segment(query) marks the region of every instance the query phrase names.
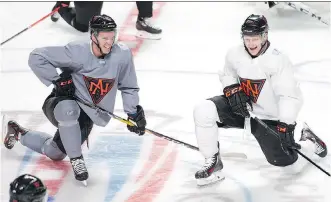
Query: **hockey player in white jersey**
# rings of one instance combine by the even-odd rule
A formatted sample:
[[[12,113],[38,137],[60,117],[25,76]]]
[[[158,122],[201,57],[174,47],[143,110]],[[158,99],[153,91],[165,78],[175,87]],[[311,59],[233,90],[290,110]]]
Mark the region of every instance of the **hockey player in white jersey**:
[[[224,69],[218,73],[223,87],[223,95],[213,97],[203,101],[195,106],[194,111],[195,130],[198,146],[201,153],[205,158],[205,163],[201,169],[195,173],[195,177],[198,185],[205,185],[225,178],[222,173],[223,165],[219,153],[219,147],[222,147],[222,142],[218,142],[218,128],[235,128],[244,129],[246,120],[250,120],[251,132],[257,140],[266,159],[271,165],[290,168],[297,172],[301,167],[298,162],[298,155],[293,149],[299,149],[304,145],[311,148],[311,150],[321,157],[327,156],[327,149],[325,143],[308,128],[303,128],[301,132],[300,144],[295,143],[294,132],[296,125],[296,120],[303,102],[303,98],[297,81],[295,80],[292,66],[288,57],[273,47],[268,39],[268,24],[266,18],[260,15],[250,15],[242,25],[241,30],[243,44],[229,50],[226,56]],[[248,108],[260,119],[266,123],[273,130],[279,135],[278,139],[253,119],[250,116]],[[305,159],[299,158],[300,161],[305,163]]]

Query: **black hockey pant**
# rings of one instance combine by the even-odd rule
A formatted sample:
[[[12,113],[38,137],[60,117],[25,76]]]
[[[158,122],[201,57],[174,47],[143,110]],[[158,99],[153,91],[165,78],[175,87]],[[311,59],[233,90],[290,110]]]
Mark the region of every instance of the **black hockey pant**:
[[[260,147],[266,158],[269,163],[276,166],[287,166],[293,164],[298,158],[298,154],[292,150],[290,150],[290,155],[288,155],[283,151],[282,147],[278,138],[271,134],[262,126],[253,119],[251,117],[251,132],[259,143]],[[237,115],[232,112],[229,104],[227,98],[222,95],[221,96],[217,96],[207,99],[214,102],[216,106],[219,118],[222,123],[217,123],[218,126],[224,128],[238,128],[243,129],[244,127],[245,118],[241,116]],[[276,131],[277,121],[269,120],[263,120],[271,129]]]

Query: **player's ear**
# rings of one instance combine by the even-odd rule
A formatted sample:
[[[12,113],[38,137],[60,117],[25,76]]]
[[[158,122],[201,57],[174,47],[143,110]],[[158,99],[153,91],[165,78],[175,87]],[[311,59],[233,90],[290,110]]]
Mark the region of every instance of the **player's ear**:
[[[94,35],[91,35],[91,40],[94,42],[96,42],[96,39]]]
[[[267,40],[268,38],[268,32],[265,32],[263,35],[263,40]]]
[[[96,39],[98,35],[97,33],[93,32],[92,31],[90,36],[92,37],[90,37],[93,42],[97,43],[97,39]]]

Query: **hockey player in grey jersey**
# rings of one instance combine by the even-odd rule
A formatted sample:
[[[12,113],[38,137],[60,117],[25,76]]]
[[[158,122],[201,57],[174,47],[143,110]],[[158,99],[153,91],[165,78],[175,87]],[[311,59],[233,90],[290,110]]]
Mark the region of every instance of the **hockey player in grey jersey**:
[[[44,113],[51,123],[58,128],[54,136],[42,132],[26,130],[16,122],[11,120],[4,124],[6,127],[4,144],[8,149],[12,149],[15,143],[19,141],[25,146],[56,161],[64,159],[68,154],[75,176],[77,180],[86,182],[88,178],[88,174],[82,154],[81,146],[88,138],[94,124],[101,126],[106,126],[111,117],[107,114],[83,104],[75,100],[75,96],[91,105],[98,106],[110,112],[113,112],[117,90],[121,91],[123,102],[124,111],[128,114],[128,118],[136,123],[136,126],[128,126],[129,131],[142,135],[145,133],[146,121],[143,108],[139,105],[138,86],[131,50],[126,46],[116,42],[117,26],[114,20],[110,17],[106,15],[93,16],[89,24],[90,28],[91,40],[84,42],[72,42],[64,46],[58,46],[39,48],[32,51],[29,58],[29,66],[42,83],[48,86],[53,84],[54,88],[52,92],[46,99],[42,108]],[[62,73],[58,75],[56,68],[62,69]]]

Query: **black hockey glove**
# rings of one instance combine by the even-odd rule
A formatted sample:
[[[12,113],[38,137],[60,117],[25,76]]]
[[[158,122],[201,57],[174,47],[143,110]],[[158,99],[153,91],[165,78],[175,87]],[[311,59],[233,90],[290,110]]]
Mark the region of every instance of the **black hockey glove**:
[[[234,84],[224,88],[223,91],[224,95],[226,96],[228,100],[232,110],[234,114],[240,115],[244,117],[249,117],[250,115],[247,108],[247,103],[252,107],[251,101],[250,101],[249,97],[245,94],[240,86],[240,84]]]
[[[147,123],[146,122],[145,116],[143,108],[139,105],[137,105],[137,113],[135,114],[128,114],[128,120],[131,120],[135,122],[136,124],[136,126],[133,126],[127,125],[128,130],[137,134],[140,136],[145,134],[145,128]]]
[[[63,19],[64,19],[70,26],[74,17],[75,19],[76,14],[76,10],[75,7],[70,7],[70,1],[57,1],[54,7],[53,6],[53,10],[59,7],[59,8],[58,12]],[[54,17],[54,15],[52,15],[51,18],[51,20],[55,22],[58,21],[58,18]]]
[[[59,7],[60,7],[58,11],[59,13],[65,9],[68,9],[70,5],[70,1],[57,1],[54,7],[53,6],[53,10]]]
[[[54,84],[54,89],[53,91],[57,97],[60,96],[66,96],[71,97],[74,95],[75,91],[75,87],[72,80],[72,76],[70,74],[66,74],[62,73],[61,75],[60,73],[60,78],[55,81],[51,82]]]
[[[278,122],[277,127],[277,131],[279,135],[281,142],[282,145],[281,145],[284,152],[289,155],[289,149],[301,149],[301,147],[299,144],[295,143],[294,136],[294,132],[296,125],[297,124],[287,124],[283,122]]]

